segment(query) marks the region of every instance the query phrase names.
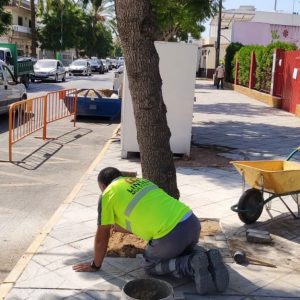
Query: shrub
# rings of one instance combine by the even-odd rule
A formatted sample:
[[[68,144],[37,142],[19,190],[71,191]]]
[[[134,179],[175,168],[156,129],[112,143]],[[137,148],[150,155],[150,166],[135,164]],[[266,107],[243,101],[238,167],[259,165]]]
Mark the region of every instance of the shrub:
[[[255,82],[256,82],[255,89],[265,92],[269,93],[270,91],[272,75],[272,71],[273,57],[274,49],[294,50],[298,47],[294,44],[278,41],[276,41],[266,46],[252,45],[244,46],[239,49],[231,63],[234,66],[235,64],[235,60],[238,59],[239,63],[239,82],[241,85],[248,86],[249,82],[249,78],[251,58],[251,52],[254,51],[256,59],[256,63]],[[234,73],[234,67],[233,68],[233,75]]]
[[[225,61],[225,77],[227,82],[229,82],[233,83],[234,81],[234,63],[235,61],[233,60],[236,52],[243,46],[241,43],[232,43],[226,48]]]

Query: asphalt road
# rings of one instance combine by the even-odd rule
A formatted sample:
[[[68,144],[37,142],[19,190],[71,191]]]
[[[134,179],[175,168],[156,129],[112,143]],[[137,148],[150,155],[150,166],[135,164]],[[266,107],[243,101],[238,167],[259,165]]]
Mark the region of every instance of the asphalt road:
[[[36,235],[71,191],[88,168],[91,163],[99,153],[106,142],[111,136],[118,124],[112,123],[108,120],[84,118],[79,119],[75,128],[69,118],[52,123],[49,127],[48,136],[56,139],[45,142],[40,139],[42,132],[37,132],[33,136],[29,136],[13,146],[13,158],[17,163],[8,163],[8,116],[0,116],[0,284],[33,240]],[[66,83],[37,83],[31,84],[28,90],[28,97],[39,96],[51,91],[69,88],[92,88],[96,89],[103,88],[112,88],[113,72],[103,75],[94,75],[90,77],[68,77]]]

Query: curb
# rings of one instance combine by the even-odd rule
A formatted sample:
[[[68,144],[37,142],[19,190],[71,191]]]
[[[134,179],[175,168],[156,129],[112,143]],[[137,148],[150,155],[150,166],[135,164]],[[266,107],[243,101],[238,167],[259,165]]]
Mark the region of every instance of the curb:
[[[34,239],[34,240],[27,249],[16,264],[15,266],[4,280],[0,286],[0,299],[4,299],[10,291],[22,273],[27,265],[35,254],[40,246],[44,240],[48,235],[56,224],[63,213],[69,206],[72,202],[86,180],[89,174],[97,165],[101,161],[103,157],[106,153],[110,145],[120,129],[121,125],[118,125],[111,137],[106,143],[98,155],[78,182],[70,193],[58,208]]]

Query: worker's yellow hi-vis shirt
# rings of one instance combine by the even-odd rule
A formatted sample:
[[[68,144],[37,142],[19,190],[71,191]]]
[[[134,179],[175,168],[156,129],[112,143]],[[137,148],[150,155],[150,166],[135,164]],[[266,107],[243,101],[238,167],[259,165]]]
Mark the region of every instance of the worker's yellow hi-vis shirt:
[[[147,241],[154,239],[158,239],[168,234],[182,219],[191,209],[181,202],[173,198],[157,186],[148,180],[129,177],[119,177],[110,184],[104,191],[99,201],[98,210],[98,225],[117,225],[131,232],[137,236]]]

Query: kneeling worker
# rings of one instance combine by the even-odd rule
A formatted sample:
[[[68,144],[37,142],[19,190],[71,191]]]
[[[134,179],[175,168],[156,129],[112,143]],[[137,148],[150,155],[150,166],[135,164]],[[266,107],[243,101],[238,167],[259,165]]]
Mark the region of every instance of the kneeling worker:
[[[146,272],[151,275],[172,275],[178,277],[193,277],[198,294],[207,294],[211,279],[217,292],[222,292],[227,289],[229,282],[229,273],[222,260],[220,252],[216,249],[205,251],[195,252],[194,248],[198,241],[201,227],[198,219],[186,205],[170,196],[149,180],[131,177],[123,177],[120,171],[115,168],[109,167],[102,170],[98,176],[98,183],[102,193],[98,206],[98,225],[94,245],[94,260],[90,263],[81,263],[72,267],[76,272],[92,272],[100,269],[107,250],[111,227],[121,228],[149,242],[144,253],[144,267]]]

